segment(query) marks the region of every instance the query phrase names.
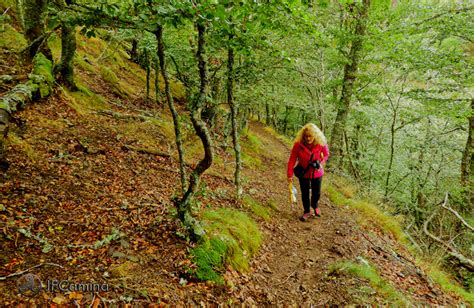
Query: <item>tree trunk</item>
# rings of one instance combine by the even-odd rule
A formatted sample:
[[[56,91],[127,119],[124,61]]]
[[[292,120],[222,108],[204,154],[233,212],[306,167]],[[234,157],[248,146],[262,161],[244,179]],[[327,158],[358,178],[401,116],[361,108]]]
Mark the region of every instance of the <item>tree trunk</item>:
[[[283,134],[286,134],[287,130],[288,122],[288,118],[291,111],[291,107],[287,105],[285,109],[285,115],[283,123]]]
[[[144,50],[145,56],[145,60],[146,78],[146,99],[148,100],[150,96],[150,61],[149,56],[148,49],[145,48]]]
[[[366,30],[366,22],[368,14],[368,10],[370,5],[370,0],[363,0],[362,8],[356,22],[355,33],[355,37],[352,43],[349,54],[349,62],[345,65],[341,97],[339,101],[337,113],[331,136],[331,147],[333,154],[332,166],[338,168],[342,168],[344,141],[343,137],[348,116],[357,73],[361,49],[362,49],[363,40]]]
[[[386,177],[385,186],[384,198],[388,198],[388,194],[389,182],[392,170],[394,154],[394,147],[396,130],[395,128],[397,117],[397,109],[396,107],[393,111],[391,127],[391,135],[390,146],[390,155],[388,168]]]
[[[156,58],[154,62],[155,66],[155,77],[154,81],[155,91],[155,100],[160,106],[161,104],[161,94],[159,84],[159,77],[160,71],[158,58],[157,60]]]
[[[465,148],[463,152],[462,160],[461,165],[461,185],[466,188],[468,200],[470,200],[470,204],[473,204],[474,200],[474,194],[473,190],[474,180],[473,181],[474,173],[474,117],[472,113],[474,109],[474,98],[471,101],[471,114],[469,118],[468,136]]]
[[[29,76],[30,79],[24,84],[19,84],[0,98],[0,170],[4,170],[8,169],[8,163],[6,160],[5,140],[8,135],[9,126],[13,113],[25,107],[26,104],[36,99],[48,96],[51,93],[54,80],[52,73],[52,64],[42,53],[38,53],[33,60],[34,67],[32,72]]]
[[[157,41],[157,52],[160,65],[161,73],[164,81],[165,87],[165,93],[168,104],[172,115],[174,126],[176,143],[178,151],[179,161],[180,167],[181,189],[183,194],[185,193],[186,181],[186,176],[184,156],[179,118],[179,115],[175,107],[170,87],[170,83],[167,72],[166,67],[166,61],[163,40],[163,27],[159,25],[155,33]]]
[[[50,60],[52,60],[51,52],[48,47],[44,36],[45,20],[44,15],[47,8],[48,0],[22,0],[23,7],[18,10],[23,13],[22,18],[24,22],[24,34],[28,44],[26,51],[27,60],[32,61],[38,51],[40,51]]]
[[[75,26],[69,26],[67,23],[63,22],[61,26],[61,59],[59,65],[55,68],[55,72],[59,73],[58,81],[66,86],[69,90],[73,91],[77,91],[77,86],[74,80],[74,62],[73,64],[76,49],[76,45]],[[67,7],[68,3],[63,0],[56,0],[57,5],[64,11]]]
[[[268,103],[265,104],[266,118],[266,122],[265,124],[269,126],[271,125],[271,118],[270,107]]]
[[[132,47],[130,51],[130,60],[135,63],[139,63],[138,50],[138,40],[136,39],[132,39]]]
[[[241,148],[240,148],[238,131],[237,122],[237,108],[235,105],[233,97],[234,75],[233,67],[234,63],[234,50],[231,46],[228,49],[228,72],[227,95],[228,103],[230,108],[231,114],[232,137],[235,154],[235,168],[234,181],[236,188],[236,195],[239,200],[243,194],[242,185],[240,179],[240,174],[242,166],[241,159]],[[232,38],[231,36],[229,42]]]
[[[209,86],[207,74],[207,62],[205,56],[205,36],[206,26],[201,22],[197,22],[198,38],[198,46],[196,56],[198,61],[198,65],[200,78],[200,88],[199,95],[191,107],[191,120],[196,133],[200,137],[205,153],[204,158],[198,164],[191,174],[188,189],[178,205],[178,216],[190,233],[193,240],[197,241],[204,236],[204,231],[198,220],[192,216],[191,209],[192,201],[195,193],[199,187],[201,175],[212,165],[213,157],[212,144],[212,140],[205,122],[201,118],[202,109],[206,102]]]

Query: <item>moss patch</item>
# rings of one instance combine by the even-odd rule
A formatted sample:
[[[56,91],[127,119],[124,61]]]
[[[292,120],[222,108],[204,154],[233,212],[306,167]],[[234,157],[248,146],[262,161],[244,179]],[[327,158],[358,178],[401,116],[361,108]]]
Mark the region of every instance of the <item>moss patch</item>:
[[[436,267],[431,264],[427,270],[428,274],[435,282],[439,284],[441,288],[445,291],[455,293],[466,301],[466,302],[470,304],[466,306],[474,306],[474,293],[467,291],[460,286],[454,283],[452,279],[448,277],[445,273]]]
[[[347,198],[344,194],[339,191],[331,181],[326,181],[325,185],[325,189],[328,193],[331,201],[338,205],[347,205],[356,210],[361,214],[359,217],[359,223],[366,226],[368,222],[371,222],[378,226],[383,232],[391,234],[397,240],[409,247],[409,242],[404,233],[402,228],[396,218],[388,214],[382,212],[377,206],[365,201]]]
[[[77,112],[78,114],[83,115],[91,112],[92,111],[106,110],[110,109],[110,107],[102,96],[95,94],[91,92],[86,88],[79,86],[80,91],[72,92],[65,90],[63,92],[67,99],[67,104]]]
[[[250,208],[253,213],[259,217],[263,218],[265,220],[269,220],[270,218],[270,212],[271,214],[270,208],[266,207],[267,206],[262,205],[255,200],[248,196],[244,196],[243,201],[246,206]]]
[[[394,287],[387,282],[381,278],[379,274],[375,268],[369,264],[358,264],[351,262],[345,261],[347,262],[336,263],[330,267],[330,271],[334,273],[335,272],[342,271],[361,278],[367,279],[372,287],[377,291],[377,293],[387,300],[387,304],[393,304],[401,306],[405,306],[410,304],[409,300],[401,293],[397,292]]]
[[[7,48],[14,51],[18,51],[22,50],[27,46],[27,42],[23,35],[15,30],[11,25],[7,23],[7,20],[0,20],[0,48]]]
[[[47,43],[50,49],[55,63],[59,63],[61,55],[61,47],[62,49],[61,42],[61,38],[55,33],[53,33],[48,39]]]
[[[213,211],[205,211],[202,218],[209,238],[201,243],[190,252],[197,267],[195,274],[198,279],[203,280],[210,280],[219,283],[223,282],[221,274],[226,264],[234,269],[240,271],[244,271],[248,269],[250,259],[257,251],[261,243],[262,238],[261,233],[256,224],[251,218],[244,213],[231,209],[224,208]]]
[[[8,137],[8,139],[7,146],[11,146],[26,154],[26,155],[30,160],[35,161],[38,157],[36,153],[28,142],[19,138],[16,134],[12,133],[10,133]]]

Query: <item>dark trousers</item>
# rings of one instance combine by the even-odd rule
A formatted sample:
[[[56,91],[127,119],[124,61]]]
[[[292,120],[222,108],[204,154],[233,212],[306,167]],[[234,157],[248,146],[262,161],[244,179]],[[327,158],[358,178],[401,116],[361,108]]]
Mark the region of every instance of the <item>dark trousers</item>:
[[[303,205],[304,209],[304,213],[310,213],[310,206],[314,209],[318,207],[318,202],[320,198],[321,187],[322,181],[322,177],[312,179],[299,179]],[[311,204],[310,201],[310,187],[312,192],[311,199]]]

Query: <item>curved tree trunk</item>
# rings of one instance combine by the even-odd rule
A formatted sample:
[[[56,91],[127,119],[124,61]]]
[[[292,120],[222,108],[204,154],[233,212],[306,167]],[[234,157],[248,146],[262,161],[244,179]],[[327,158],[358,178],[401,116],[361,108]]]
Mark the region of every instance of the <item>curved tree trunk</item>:
[[[172,114],[174,126],[176,143],[178,151],[180,169],[181,187],[183,195],[185,193],[186,179],[184,153],[181,136],[181,132],[179,119],[179,115],[174,105],[173,97],[171,93],[170,84],[166,68],[166,62],[164,50],[163,37],[163,27],[159,25],[155,33],[157,41],[158,48],[157,52],[160,65],[161,74],[162,74],[165,86],[165,93],[169,108]]]
[[[193,104],[191,112],[191,120],[196,133],[200,138],[204,148],[205,153],[204,157],[198,164],[191,174],[188,189],[178,205],[178,216],[190,233],[193,240],[197,241],[204,235],[204,231],[198,220],[193,217],[191,211],[192,199],[199,186],[201,176],[212,164],[213,159],[212,140],[206,125],[201,118],[201,112],[207,98],[208,93],[207,62],[205,56],[205,33],[206,29],[204,24],[198,22],[196,26],[198,31],[198,47],[196,56],[198,61],[200,80],[200,90],[198,98]]]
[[[370,0],[363,0],[362,8],[356,22],[355,33],[355,37],[352,43],[349,54],[349,61],[344,68],[344,74],[341,97],[337,107],[337,113],[331,136],[331,145],[333,161],[332,165],[337,168],[341,168],[342,166],[344,151],[343,152],[344,144],[344,134],[347,118],[350,110],[350,106],[356,77],[363,40],[366,30],[366,22],[368,14],[368,10],[370,5]]]

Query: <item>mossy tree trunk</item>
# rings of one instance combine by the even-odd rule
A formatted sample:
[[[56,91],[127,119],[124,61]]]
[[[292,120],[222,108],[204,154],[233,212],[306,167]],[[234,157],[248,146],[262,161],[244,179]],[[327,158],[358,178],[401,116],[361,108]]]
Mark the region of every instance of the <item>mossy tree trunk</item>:
[[[155,101],[159,104],[161,105],[161,94],[159,84],[159,75],[160,73],[159,60],[155,58],[154,62],[155,74],[154,82],[155,92]]]
[[[132,39],[132,46],[130,52],[130,60],[133,62],[138,64],[139,63],[138,48],[138,40],[136,39]]]
[[[228,47],[228,69],[227,92],[227,97],[230,110],[231,117],[232,137],[235,155],[235,165],[234,182],[236,189],[236,196],[239,200],[241,198],[243,191],[240,177],[240,173],[242,168],[241,155],[241,150],[239,142],[239,138],[237,120],[237,115],[238,111],[234,101],[233,93],[234,81],[234,50],[232,47]],[[229,37],[229,41],[231,41],[233,37]]]
[[[360,55],[362,48],[363,41],[366,30],[366,24],[368,16],[368,12],[370,4],[370,0],[363,0],[359,15],[357,17],[355,29],[354,33],[355,37],[351,43],[348,59],[348,63],[344,67],[344,73],[341,97],[338,103],[336,119],[333,128],[331,136],[331,147],[333,154],[332,166],[338,168],[342,168],[344,150],[344,136],[347,119],[349,112],[357,74]]]
[[[181,220],[190,233],[193,240],[197,241],[204,236],[204,231],[198,220],[192,216],[191,208],[194,195],[199,187],[201,175],[212,165],[213,160],[212,139],[205,123],[201,117],[202,110],[208,97],[209,87],[207,72],[207,61],[205,55],[205,38],[206,26],[201,22],[197,22],[196,25],[198,32],[198,46],[196,54],[198,64],[200,79],[200,90],[197,99],[193,102],[191,112],[191,120],[196,133],[200,138],[205,152],[204,157],[197,165],[190,175],[190,182],[187,190],[185,194],[178,204],[178,215]]]
[[[181,187],[183,195],[185,193],[186,181],[186,176],[184,156],[184,151],[182,143],[181,130],[180,126],[179,115],[175,107],[172,94],[171,95],[170,83],[168,75],[166,68],[166,62],[164,46],[163,39],[163,28],[160,24],[154,34],[157,40],[157,53],[160,66],[161,73],[164,81],[166,98],[172,115],[174,125],[176,145],[177,145],[179,159],[180,169]]]
[[[25,83],[16,86],[0,98],[0,170],[6,170],[8,167],[8,162],[6,161],[5,140],[8,136],[8,132],[13,113],[25,107],[26,104],[36,99],[48,96],[51,93],[54,80],[52,73],[52,64],[42,53],[38,53],[33,60],[34,67],[32,72],[29,76],[29,80]]]
[[[67,22],[63,21],[61,25],[61,59],[59,65],[55,68],[55,72],[59,74],[58,81],[64,85],[72,91],[77,91],[77,86],[74,80],[74,58],[76,50],[76,38],[75,27],[68,24]],[[55,0],[57,5],[62,9],[65,10],[70,3],[70,1],[59,0]]]
[[[150,75],[151,71],[150,68],[150,60],[149,53],[147,48],[144,49],[145,59],[146,78],[146,99],[148,100],[150,96]]]
[[[44,34],[45,24],[45,20],[44,16],[47,10],[48,0],[24,0],[18,2],[22,7],[18,8],[22,16],[24,31],[24,35],[27,40],[28,44],[26,51],[26,56],[31,62],[39,50],[49,59],[52,60],[51,52],[48,47],[46,41]]]

